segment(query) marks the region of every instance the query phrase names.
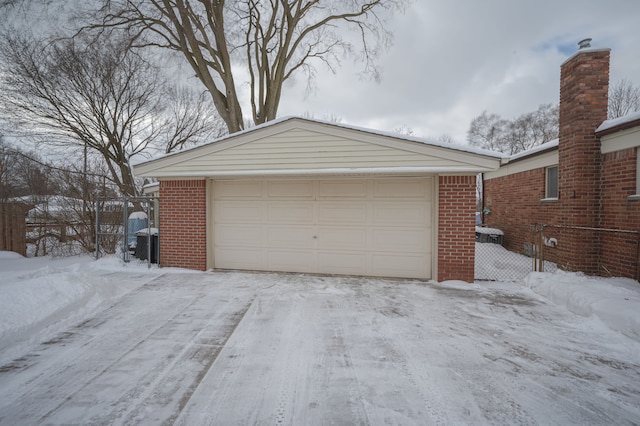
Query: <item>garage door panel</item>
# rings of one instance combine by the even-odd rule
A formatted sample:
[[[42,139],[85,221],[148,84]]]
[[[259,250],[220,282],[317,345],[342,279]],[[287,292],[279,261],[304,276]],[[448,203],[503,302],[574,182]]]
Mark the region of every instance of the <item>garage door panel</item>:
[[[214,185],[214,191],[216,199],[222,200],[227,199],[251,199],[262,198],[263,192],[263,183],[259,181],[216,181]]]
[[[430,203],[378,203],[373,206],[372,225],[377,226],[412,226],[425,227],[429,226],[431,222],[430,211]]]
[[[328,273],[335,274],[358,275],[369,275],[370,268],[367,267],[369,256],[359,253],[319,252],[318,255],[318,261],[319,269]]]
[[[389,252],[420,252],[424,253],[427,249],[427,232],[415,229],[372,229],[372,248],[374,251]]]
[[[309,200],[308,202],[269,202],[267,205],[267,223],[289,223],[296,224],[313,223],[314,217],[314,204]]]
[[[221,224],[214,227],[214,237],[216,241],[216,246],[243,247],[262,247],[266,246],[265,229],[261,226],[234,225],[228,224]]]
[[[234,248],[225,247],[224,249],[215,249],[214,254],[215,258],[218,263],[220,268],[229,269],[264,270],[267,265],[264,250],[260,249]]]
[[[263,208],[261,202],[253,201],[217,201],[214,205],[214,214],[217,222],[222,223],[236,223],[240,222],[247,223],[261,222]]]
[[[285,226],[274,226],[272,227],[266,228],[267,236],[267,247],[302,249],[310,249],[314,248],[316,239],[314,238],[315,230],[312,226],[303,227]]]
[[[340,180],[338,181],[320,181],[318,192],[319,199],[327,200],[328,199],[347,199],[351,200],[356,199],[366,199],[367,195],[367,180]]]
[[[430,276],[430,263],[427,257],[419,255],[412,256],[404,255],[373,255],[373,275],[384,276],[392,276],[414,278],[422,278]]]
[[[424,180],[416,180],[380,179],[382,180],[374,180],[373,193],[374,198],[392,198],[415,199],[425,199],[429,198],[431,185],[427,185]]]
[[[321,225],[325,224],[364,225],[367,221],[367,215],[368,207],[366,202],[357,202],[347,201],[342,203],[330,202],[322,202],[318,203],[318,221]]]
[[[268,196],[271,197],[289,199],[313,199],[314,195],[314,188],[313,181],[302,181],[291,180],[287,181],[273,181],[267,182],[268,188]]]
[[[368,230],[363,227],[357,229],[349,228],[322,228],[318,230],[318,239],[317,237],[318,248],[322,250],[366,250],[368,246]]]
[[[268,269],[275,271],[304,272],[315,272],[313,271],[309,271],[309,265],[312,265],[316,263],[316,256],[312,250],[271,250],[267,253],[268,265]]]

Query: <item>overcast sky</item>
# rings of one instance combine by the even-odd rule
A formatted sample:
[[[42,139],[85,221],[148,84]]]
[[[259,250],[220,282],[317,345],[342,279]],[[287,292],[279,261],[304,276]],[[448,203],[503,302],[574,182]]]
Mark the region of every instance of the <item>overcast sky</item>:
[[[387,131],[403,127],[412,129],[415,136],[434,138],[446,133],[461,143],[466,143],[466,134],[470,121],[485,110],[510,118],[536,109],[541,103],[559,103],[559,76],[561,63],[578,49],[578,41],[588,37],[593,38],[592,47],[611,47],[611,83],[625,77],[640,87],[640,0],[416,0],[404,14],[397,14],[390,19],[389,26],[395,35],[393,45],[379,60],[383,73],[380,83],[358,77],[358,67],[346,60],[336,76],[324,68],[318,68],[315,92],[305,96],[306,83],[301,79],[287,86],[279,112],[279,116],[308,114],[318,119],[325,119],[330,115],[341,117],[343,123]]]
[[[405,13],[397,13],[388,18],[388,28],[394,35],[393,44],[378,60],[383,75],[379,83],[360,76],[361,67],[347,59],[334,75],[322,65],[318,66],[314,90],[308,94],[306,80],[302,74],[286,84],[278,116],[307,115],[317,119],[339,117],[342,123],[391,132],[399,128],[411,129],[414,136],[434,138],[447,134],[460,143],[466,143],[466,134],[471,120],[486,110],[509,119],[537,109],[541,103],[559,103],[559,76],[561,63],[578,50],[578,41],[592,37],[592,47],[611,47],[611,84],[625,78],[640,87],[640,0],[414,0]],[[40,19],[29,14],[30,28],[37,29],[39,22],[59,13],[54,2],[41,11]],[[240,95],[245,115],[250,116],[248,97]],[[247,90],[247,85],[241,85],[240,91]]]

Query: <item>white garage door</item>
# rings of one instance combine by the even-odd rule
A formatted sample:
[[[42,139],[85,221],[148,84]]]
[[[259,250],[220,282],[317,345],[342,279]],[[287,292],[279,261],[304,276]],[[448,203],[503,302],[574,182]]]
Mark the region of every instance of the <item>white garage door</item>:
[[[216,181],[213,186],[214,238],[214,264],[216,268],[400,277],[431,278],[433,189],[433,178],[387,178],[383,179],[307,180],[246,180]]]

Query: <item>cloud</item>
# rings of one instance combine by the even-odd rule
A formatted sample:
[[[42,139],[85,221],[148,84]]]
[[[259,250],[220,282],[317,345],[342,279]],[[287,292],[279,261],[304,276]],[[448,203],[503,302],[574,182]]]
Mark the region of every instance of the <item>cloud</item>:
[[[346,60],[335,75],[322,68],[318,69],[314,91],[306,93],[306,82],[301,78],[288,85],[281,104],[280,115],[296,115],[307,113],[319,118],[332,114],[340,117],[346,123],[390,131],[403,126],[413,129],[416,135],[434,138],[446,133],[463,142],[470,121],[485,110],[511,118],[536,109],[541,103],[557,103],[559,98],[559,71],[561,63],[578,49],[577,42],[588,37],[593,38],[593,47],[612,47],[611,82],[626,76],[639,86],[640,60],[636,45],[640,31],[636,21],[640,13],[640,3],[636,0],[620,0],[609,2],[594,0],[540,0],[536,2],[512,2],[504,0],[486,0],[481,2],[470,0],[420,0],[413,3],[406,13],[390,16],[389,27],[394,32],[394,44],[378,59],[383,72],[381,83],[359,78],[357,65]]]

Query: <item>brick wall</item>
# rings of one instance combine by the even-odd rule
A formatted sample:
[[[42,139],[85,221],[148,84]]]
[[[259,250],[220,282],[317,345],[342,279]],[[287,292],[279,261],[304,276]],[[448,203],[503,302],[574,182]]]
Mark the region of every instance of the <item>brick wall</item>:
[[[484,215],[484,224],[503,230],[505,234],[503,241],[504,246],[509,250],[520,253],[524,251],[525,244],[532,242],[533,229],[530,225],[538,223],[556,223],[563,220],[563,216],[559,210],[557,201],[542,201],[545,197],[545,168],[540,168],[511,175],[484,181],[484,205],[491,213]]]
[[[640,200],[629,200],[628,197],[636,194],[636,171],[637,151],[635,147],[603,155],[602,174],[602,180],[601,227],[636,230],[640,231]]]
[[[439,195],[438,231],[438,281],[459,280],[470,282],[474,282],[475,242],[475,206],[476,176],[439,176]]]
[[[637,148],[631,148],[603,155],[602,173],[601,217],[600,224],[602,228],[640,231],[640,200],[630,199],[628,197],[636,194],[636,174]],[[634,234],[627,234],[606,232],[602,237],[601,248],[601,267],[612,275],[629,277],[638,279],[638,236]]]
[[[176,180],[176,181],[160,181],[160,211],[159,215],[160,225],[160,265],[166,267],[180,267],[201,270],[206,270],[206,180]]]

